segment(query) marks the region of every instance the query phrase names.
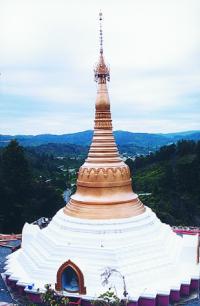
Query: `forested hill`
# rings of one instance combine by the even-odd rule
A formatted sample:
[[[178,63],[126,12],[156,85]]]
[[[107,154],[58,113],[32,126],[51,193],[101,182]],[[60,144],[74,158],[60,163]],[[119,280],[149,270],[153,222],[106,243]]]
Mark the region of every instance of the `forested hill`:
[[[176,142],[181,139],[194,140],[200,140],[200,131],[193,131],[176,133],[166,134],[139,133],[134,133],[126,131],[115,131],[114,133],[116,141],[119,146],[123,146],[125,145],[138,147],[145,148],[149,150],[154,150],[164,145]],[[84,146],[89,146],[91,142],[93,131],[90,130],[81,132],[69,134],[57,135],[46,134],[33,136],[34,135],[17,135],[13,136],[7,135],[0,135],[0,146],[6,146],[10,140],[16,139],[20,144],[26,147],[29,146],[37,146],[50,143],[69,144]]]
[[[73,154],[74,147],[72,145],[70,154],[64,157],[54,156],[47,151],[49,147],[23,148],[13,139],[8,146],[0,150],[0,232],[21,232],[24,222],[32,222],[42,216],[51,217],[62,207],[66,204],[63,199],[63,192],[67,189],[73,193],[75,191],[76,175],[79,168],[83,163],[85,158],[83,151],[81,155]],[[130,168],[133,175],[133,190],[137,192],[144,203],[152,208],[163,221],[172,225],[193,225],[200,226],[200,141],[196,142],[192,141],[181,141],[176,144],[162,147],[157,151],[146,156],[137,157],[126,161]],[[53,145],[51,153],[56,149]]]
[[[135,192],[142,194],[140,198],[146,205],[151,207],[164,222],[173,225],[195,225],[200,226],[200,141],[196,142],[190,141],[181,141],[176,144],[174,144],[160,148],[160,150],[147,156],[136,157],[135,161],[128,159],[127,162],[133,174],[133,187]]]
[[[56,156],[82,156],[86,157],[89,148],[88,146],[84,146],[72,144],[66,143],[68,144],[62,143],[49,143],[41,145],[30,147],[26,147],[26,151],[31,151],[36,153],[37,154],[44,154]],[[1,147],[0,149],[1,151]]]

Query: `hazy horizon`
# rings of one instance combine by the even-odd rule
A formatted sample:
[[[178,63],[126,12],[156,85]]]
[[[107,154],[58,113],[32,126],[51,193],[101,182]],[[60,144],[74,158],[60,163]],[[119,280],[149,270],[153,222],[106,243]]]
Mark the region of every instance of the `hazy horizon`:
[[[59,0],[0,0],[0,27],[5,30],[0,32],[1,49],[0,50],[0,133],[10,135],[66,134],[86,130],[93,129],[94,107],[96,92],[96,85],[93,80],[93,68],[98,59],[99,53],[99,36],[98,14],[101,8],[103,15],[103,33],[105,61],[110,64],[111,76],[109,90],[114,130],[125,130],[133,132],[156,133],[168,133],[181,131],[200,130],[200,23],[199,15],[200,9],[200,0],[127,0],[123,1],[89,0],[75,0],[71,1]]]
[[[48,133],[30,134],[4,134],[0,133],[0,135],[5,136],[33,136],[48,135],[52,135],[59,136],[67,134],[67,135],[70,134],[80,133],[89,131],[93,131],[93,129],[89,130],[81,130],[74,132],[58,133]],[[121,130],[117,129],[119,130],[113,130],[113,132],[128,132],[138,134],[161,134],[165,135],[168,134],[185,133],[193,133],[200,132],[200,130],[193,130],[173,132],[160,133],[142,132],[133,131],[125,130]]]

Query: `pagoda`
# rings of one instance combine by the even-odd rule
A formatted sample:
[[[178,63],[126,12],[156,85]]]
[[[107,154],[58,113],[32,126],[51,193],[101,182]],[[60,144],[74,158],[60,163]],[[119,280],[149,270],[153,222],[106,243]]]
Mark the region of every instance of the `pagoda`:
[[[170,226],[161,222],[152,210],[143,204],[133,191],[129,168],[120,157],[113,134],[110,106],[107,83],[110,79],[110,71],[104,60],[102,33],[102,16],[100,12],[100,48],[99,61],[94,70],[95,80],[98,85],[95,107],[95,121],[93,137],[86,162],[79,168],[77,183],[77,190],[71,197],[65,207],[59,210],[47,227],[41,229],[36,225],[26,223],[23,228],[21,249],[8,256],[5,268],[5,273],[7,281],[31,294],[37,294],[38,290],[44,291],[44,285],[49,284],[63,295],[81,297],[85,300],[91,300],[96,298],[110,287],[114,288],[120,298],[127,297],[132,301],[132,305],[168,305],[170,301],[178,301],[181,295],[189,295],[190,291],[198,287],[199,273],[199,267],[197,259],[198,236],[179,236],[173,232]]]

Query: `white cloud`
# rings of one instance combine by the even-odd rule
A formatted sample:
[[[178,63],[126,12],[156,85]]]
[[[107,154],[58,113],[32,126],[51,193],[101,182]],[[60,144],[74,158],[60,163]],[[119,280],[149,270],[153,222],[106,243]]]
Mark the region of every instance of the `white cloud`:
[[[200,67],[199,55],[200,51],[199,22],[200,0],[128,0],[122,1],[116,0],[86,1],[76,0],[0,0],[0,27],[5,30],[0,32],[1,47],[0,52],[0,63],[1,73],[0,92],[11,101],[9,105],[13,109],[8,112],[7,118],[4,111],[0,116],[1,126],[1,132],[13,133],[18,130],[22,133],[34,131],[61,133],[74,130],[90,128],[90,117],[93,111],[95,95],[95,85],[92,81],[92,68],[98,56],[98,23],[97,16],[100,8],[103,12],[105,17],[104,24],[104,46],[106,58],[111,66],[111,77],[110,92],[113,114],[116,119],[113,124],[118,129],[138,130],[143,129],[147,131],[184,130],[195,126],[199,129],[199,120],[196,114],[200,115],[199,99]],[[43,107],[44,117],[28,113],[28,105],[33,109]],[[26,104],[29,120],[28,131],[25,118],[17,118]],[[27,98],[27,102],[18,103],[20,97]],[[51,120],[52,114],[56,114],[55,120]],[[183,113],[189,115],[182,120]],[[164,113],[167,117],[167,123],[163,117]],[[3,124],[4,120],[8,125]]]
[[[90,120],[82,114],[79,114],[79,121],[77,125],[77,113],[73,113],[69,112],[63,115],[64,114],[53,112],[55,113],[48,113],[41,115],[25,116],[21,116],[17,118],[13,121],[9,123],[5,120],[1,120],[1,128],[4,132],[4,134],[10,134],[14,135],[23,134],[34,135],[46,133],[59,134],[64,134],[89,129],[93,129],[93,121],[90,116]]]

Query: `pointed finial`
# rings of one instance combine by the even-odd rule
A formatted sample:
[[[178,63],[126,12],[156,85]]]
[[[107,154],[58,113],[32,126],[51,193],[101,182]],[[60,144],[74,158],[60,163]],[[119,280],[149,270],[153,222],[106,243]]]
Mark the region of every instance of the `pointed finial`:
[[[100,34],[100,54],[103,54],[103,36],[102,25],[103,15],[101,11],[99,13],[99,20]]]
[[[94,70],[95,80],[96,82],[101,83],[106,83],[106,79],[108,81],[110,80],[110,76],[109,67],[105,64],[103,54],[103,38],[102,25],[103,15],[101,11],[99,12],[99,16],[100,34],[100,56],[99,61]]]

